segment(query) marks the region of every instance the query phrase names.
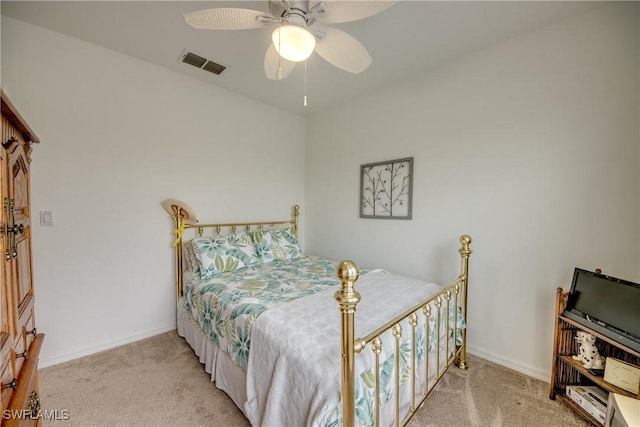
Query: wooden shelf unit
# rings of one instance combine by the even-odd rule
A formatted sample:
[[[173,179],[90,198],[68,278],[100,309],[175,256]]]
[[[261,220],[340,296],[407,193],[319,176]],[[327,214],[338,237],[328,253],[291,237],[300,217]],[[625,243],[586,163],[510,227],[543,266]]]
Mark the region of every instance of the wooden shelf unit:
[[[562,315],[566,305],[568,292],[558,287],[556,295],[556,306],[552,372],[550,386],[550,399],[558,398],[586,420],[595,426],[603,425],[566,395],[566,385],[574,385],[597,386],[609,393],[612,392],[640,400],[640,394],[627,391],[605,381],[603,377],[591,374],[580,361],[574,360],[571,356],[578,353],[579,346],[575,339],[575,333],[580,330],[590,333],[598,338],[596,345],[601,355],[605,357],[612,357],[626,362],[636,366],[640,366],[640,353]]]

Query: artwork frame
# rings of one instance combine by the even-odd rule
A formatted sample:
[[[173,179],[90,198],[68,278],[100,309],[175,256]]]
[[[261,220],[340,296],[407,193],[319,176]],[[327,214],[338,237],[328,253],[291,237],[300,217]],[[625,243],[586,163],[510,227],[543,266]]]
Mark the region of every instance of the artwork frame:
[[[398,159],[360,165],[360,218],[393,219],[412,219],[413,164],[413,157]]]

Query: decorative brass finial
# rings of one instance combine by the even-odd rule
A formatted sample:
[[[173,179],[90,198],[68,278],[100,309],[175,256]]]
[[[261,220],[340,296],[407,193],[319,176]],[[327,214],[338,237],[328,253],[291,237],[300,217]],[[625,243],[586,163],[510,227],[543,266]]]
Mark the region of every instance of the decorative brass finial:
[[[340,280],[344,282],[355,282],[359,277],[359,270],[355,262],[348,260],[344,260],[338,265],[337,270],[337,275]]]
[[[360,300],[360,294],[355,289],[354,285],[359,277],[359,269],[354,261],[344,260],[337,266],[337,276],[342,283],[341,289],[335,293],[334,297],[339,304],[343,313],[355,313],[356,307]]]
[[[472,242],[472,238],[468,235],[465,234],[460,237],[460,242],[462,246],[459,250],[460,254],[467,257],[473,252],[470,248],[470,243]]]

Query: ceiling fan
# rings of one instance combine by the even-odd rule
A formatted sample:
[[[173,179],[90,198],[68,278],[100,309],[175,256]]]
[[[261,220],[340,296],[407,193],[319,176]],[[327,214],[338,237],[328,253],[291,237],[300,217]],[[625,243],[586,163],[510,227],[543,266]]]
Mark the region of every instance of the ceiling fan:
[[[314,51],[331,64],[343,70],[353,73],[360,73],[368,68],[372,60],[365,47],[356,39],[347,33],[332,27],[321,25],[324,23],[333,24],[353,21],[369,17],[381,12],[393,5],[396,1],[380,0],[309,0],[305,1],[287,0],[268,0],[269,12],[238,8],[216,8],[197,11],[184,15],[186,22],[195,28],[201,29],[224,30],[253,29],[276,25],[272,35],[272,42],[266,52],[264,60],[264,68],[266,76],[271,79],[280,80],[290,74],[297,62],[306,60]]]

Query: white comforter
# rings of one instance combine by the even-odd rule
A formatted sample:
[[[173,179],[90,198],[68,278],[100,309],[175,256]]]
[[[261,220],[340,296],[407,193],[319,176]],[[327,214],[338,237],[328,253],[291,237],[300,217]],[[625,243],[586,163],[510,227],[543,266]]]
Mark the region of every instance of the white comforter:
[[[340,312],[333,295],[337,289],[329,290],[285,304],[262,313],[253,325],[247,373],[247,400],[244,411],[253,426],[324,426],[334,424],[340,417]],[[440,290],[440,286],[378,270],[374,270],[362,276],[355,284],[362,297],[356,311],[356,337],[362,337],[419,302]],[[356,357],[356,378],[361,374],[367,365],[373,366],[371,352],[368,347],[362,354]],[[394,352],[393,344],[383,339],[383,353],[380,360]],[[410,334],[403,331],[403,337]]]

